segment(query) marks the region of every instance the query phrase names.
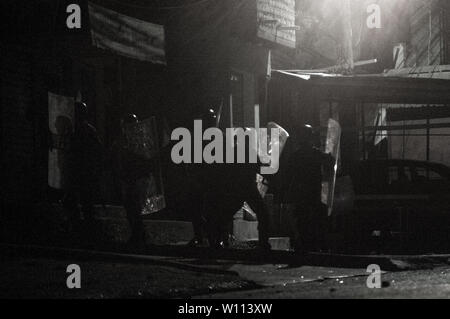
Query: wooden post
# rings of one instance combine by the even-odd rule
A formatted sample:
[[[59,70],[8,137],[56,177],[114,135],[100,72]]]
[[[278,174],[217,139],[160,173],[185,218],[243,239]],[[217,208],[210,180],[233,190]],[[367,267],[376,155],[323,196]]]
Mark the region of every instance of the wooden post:
[[[354,65],[353,43],[352,20],[351,11],[350,0],[340,0],[344,3],[342,3],[343,33],[344,64],[345,67],[351,71],[353,71]]]

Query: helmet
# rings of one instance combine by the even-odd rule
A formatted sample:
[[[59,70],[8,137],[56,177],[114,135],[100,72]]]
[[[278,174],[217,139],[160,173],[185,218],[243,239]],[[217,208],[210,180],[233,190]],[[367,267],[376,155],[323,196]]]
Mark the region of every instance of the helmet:
[[[88,108],[86,104],[87,103],[79,102],[75,102],[75,117],[79,120],[83,121],[83,120],[87,119],[88,115]]]
[[[133,124],[138,123],[138,117],[134,114],[130,114],[132,113],[125,115],[122,119],[122,123],[125,124]]]
[[[210,108],[204,112],[203,113],[201,117],[204,127],[214,127],[216,126],[217,116],[214,110]]]
[[[308,124],[303,124],[298,130],[298,137],[301,143],[313,143],[313,139],[314,135],[313,132],[313,128],[312,126]]]

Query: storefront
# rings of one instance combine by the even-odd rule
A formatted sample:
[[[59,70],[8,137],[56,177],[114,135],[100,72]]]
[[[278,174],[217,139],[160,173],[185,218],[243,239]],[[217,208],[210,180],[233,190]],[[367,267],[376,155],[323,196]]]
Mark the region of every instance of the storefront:
[[[304,124],[311,124],[318,131],[316,145],[324,149],[327,128],[326,124],[330,118],[339,122],[342,130],[338,176],[342,178],[337,184],[333,213],[344,213],[346,226],[344,236],[358,233],[360,228],[356,229],[356,222],[361,222],[362,229],[378,232],[379,228],[369,229],[377,219],[386,225],[397,221],[407,228],[412,224],[405,223],[411,205],[424,198],[421,194],[400,194],[388,192],[388,186],[399,182],[400,175],[397,162],[389,162],[390,159],[409,160],[421,160],[420,165],[426,167],[428,160],[448,164],[447,148],[441,143],[448,143],[450,123],[448,121],[448,104],[450,100],[449,81],[441,79],[393,76],[388,73],[379,75],[345,76],[313,72],[297,71],[273,71],[269,89],[269,113],[271,118],[285,128],[290,134],[290,142],[296,144],[295,129]],[[366,161],[380,160],[386,165],[378,171],[377,179],[388,185],[378,193],[360,196],[354,192],[354,186],[348,176],[353,176]],[[388,199],[391,201],[384,216],[381,206],[370,215],[352,213],[356,203],[367,204],[367,200],[381,202]],[[283,210],[279,210],[280,231],[285,228]],[[392,206],[391,202],[409,196],[409,203],[400,201],[400,206]],[[338,218],[333,218],[331,229],[336,230]],[[398,156],[401,151],[405,152],[405,144],[407,156]],[[372,179],[366,178],[361,181],[370,184]],[[394,230],[400,233],[405,230],[399,227]],[[413,143],[404,143],[408,139],[415,139]],[[432,146],[435,142],[440,142],[440,147]],[[392,164],[392,172],[388,163]],[[287,147],[284,152],[290,152]],[[287,234],[281,232],[278,236]],[[355,243],[353,236],[351,242]]]
[[[120,132],[120,119],[124,114],[135,113],[143,120],[152,116],[164,116],[168,99],[167,83],[168,79],[165,58],[165,35],[162,21],[150,22],[120,13],[120,8],[109,9],[86,1],[81,2],[81,29],[69,29],[66,25],[67,12],[63,2],[49,1],[37,4],[31,3],[20,9],[21,4],[11,4],[9,26],[15,26],[14,37],[8,35],[2,43],[3,56],[1,66],[4,79],[1,84],[2,112],[2,166],[5,174],[2,198],[3,211],[25,212],[30,208],[24,207],[19,209],[15,206],[58,199],[60,195],[49,184],[49,171],[54,163],[49,163],[49,139],[55,123],[50,122],[57,117],[50,113],[65,109],[56,101],[69,101],[67,115],[73,114],[73,101],[87,102],[90,122],[96,127],[98,135],[108,151]],[[104,189],[101,201],[115,204],[120,198],[112,174],[109,170],[105,175],[104,185],[110,185]],[[26,26],[21,21],[29,21]]]

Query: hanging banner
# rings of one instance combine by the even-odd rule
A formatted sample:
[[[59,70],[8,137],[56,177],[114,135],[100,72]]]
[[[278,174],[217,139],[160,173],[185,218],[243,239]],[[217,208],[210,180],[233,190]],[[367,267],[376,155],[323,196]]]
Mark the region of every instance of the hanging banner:
[[[257,0],[257,19],[258,27],[257,34],[260,38],[286,46],[292,48],[296,48],[296,31],[292,29],[287,29],[295,27],[295,0]]]
[[[49,92],[48,97],[49,126],[50,138],[50,143],[48,161],[48,185],[53,188],[58,189],[64,189],[67,177],[67,163],[66,158],[70,140],[74,130],[74,98],[54,94]]]
[[[124,15],[89,2],[89,12],[92,41],[94,46],[103,49],[110,50],[120,55],[142,61],[146,61],[159,64],[165,64],[165,42],[164,27],[160,25],[144,21]]]

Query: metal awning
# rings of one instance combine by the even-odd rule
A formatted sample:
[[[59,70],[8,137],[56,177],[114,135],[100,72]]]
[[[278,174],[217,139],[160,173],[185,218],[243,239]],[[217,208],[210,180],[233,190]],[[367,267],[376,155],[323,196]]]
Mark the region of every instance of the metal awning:
[[[314,96],[318,100],[339,102],[342,101],[348,101],[364,103],[412,104],[450,104],[450,81],[442,79],[392,76],[388,73],[371,75],[341,75],[316,72],[274,70],[272,73],[272,79],[277,79],[291,81],[297,81],[299,88],[315,90],[321,93]]]

